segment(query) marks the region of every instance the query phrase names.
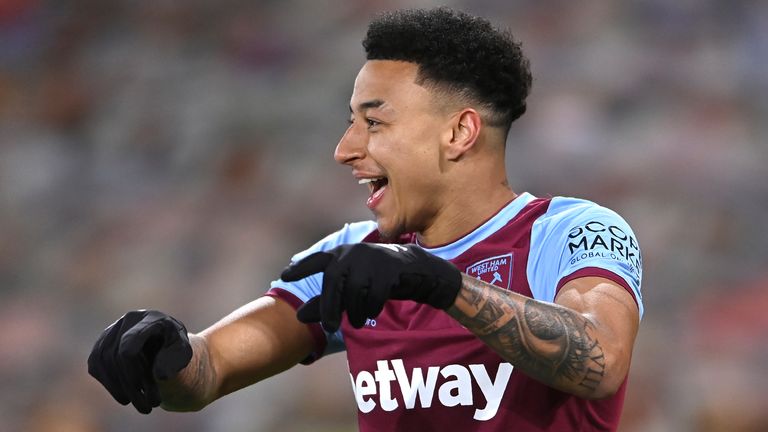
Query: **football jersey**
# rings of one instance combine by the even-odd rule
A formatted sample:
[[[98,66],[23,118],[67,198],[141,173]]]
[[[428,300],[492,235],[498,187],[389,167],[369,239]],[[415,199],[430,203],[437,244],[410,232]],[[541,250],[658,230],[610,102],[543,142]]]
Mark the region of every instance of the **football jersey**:
[[[617,393],[604,400],[586,400],[551,388],[517,370],[444,311],[411,301],[389,300],[379,315],[357,330],[344,318],[338,332],[328,334],[318,323],[310,326],[316,343],[315,352],[303,363],[310,363],[323,355],[346,350],[351,382],[358,408],[360,431],[603,431],[617,428],[623,402],[626,380]],[[642,258],[636,238],[627,223],[615,212],[585,200],[560,197],[542,199],[523,193],[470,233],[448,245],[424,249],[451,262],[464,273],[500,287],[542,301],[552,302],[560,288],[570,280],[591,275],[606,278],[625,288],[635,300],[641,317],[643,313],[641,290]],[[312,253],[355,242],[382,242],[374,222],[350,223],[293,258],[294,262]],[[321,292],[322,277],[320,273],[295,282],[274,281],[267,294],[285,300],[296,308]],[[399,243],[418,243],[414,234],[407,234],[398,239]]]

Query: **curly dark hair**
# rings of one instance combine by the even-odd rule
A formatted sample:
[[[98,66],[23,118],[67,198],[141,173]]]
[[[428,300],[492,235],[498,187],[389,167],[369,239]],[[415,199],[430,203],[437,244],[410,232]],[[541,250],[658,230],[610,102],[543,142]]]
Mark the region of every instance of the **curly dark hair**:
[[[433,9],[411,9],[388,12],[378,16],[370,23],[366,36],[362,43],[368,60],[396,60],[416,63],[419,67],[417,82],[476,103],[488,111],[485,120],[492,126],[509,128],[510,124],[527,110],[525,101],[532,84],[529,62],[522,52],[520,43],[515,41],[510,33],[494,28],[488,20],[456,11],[446,7]]]

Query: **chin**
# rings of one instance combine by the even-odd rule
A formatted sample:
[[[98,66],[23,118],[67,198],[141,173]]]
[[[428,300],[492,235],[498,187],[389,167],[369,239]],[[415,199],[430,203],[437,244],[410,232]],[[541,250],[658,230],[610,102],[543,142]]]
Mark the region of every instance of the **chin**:
[[[382,241],[387,242],[391,242],[397,240],[401,235],[406,233],[405,227],[397,224],[388,223],[380,218],[377,218],[377,227],[381,237]]]

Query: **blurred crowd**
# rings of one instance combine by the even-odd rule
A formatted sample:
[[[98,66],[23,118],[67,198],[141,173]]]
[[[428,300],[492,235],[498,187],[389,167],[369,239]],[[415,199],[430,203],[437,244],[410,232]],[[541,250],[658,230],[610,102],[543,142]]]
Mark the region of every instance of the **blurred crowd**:
[[[380,10],[445,4],[479,14],[512,31],[530,58],[535,79],[528,112],[513,126],[507,146],[510,181],[517,192],[585,197],[619,211],[632,225],[643,249],[645,314],[636,346],[622,425],[622,431],[765,431],[768,425],[768,232],[758,224],[768,219],[768,2],[754,0],[547,1],[263,0],[48,1],[3,0],[0,9],[0,429],[11,432],[172,430],[182,432],[221,431],[355,431],[355,406],[343,355],[334,355],[308,367],[303,366],[218,401],[200,413],[139,415],[131,407],[120,407],[86,372],[86,356],[101,330],[129,309],[154,308],[171,313],[196,332],[263,293],[292,255],[348,221],[368,219],[364,190],[332,158],[333,148],[345,128],[352,82],[365,57],[360,45],[368,20]]]

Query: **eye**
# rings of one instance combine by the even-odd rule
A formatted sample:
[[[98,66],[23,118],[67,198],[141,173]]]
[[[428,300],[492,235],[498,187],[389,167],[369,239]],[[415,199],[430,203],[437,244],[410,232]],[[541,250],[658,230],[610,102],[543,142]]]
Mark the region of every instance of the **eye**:
[[[366,118],[366,122],[368,126],[369,129],[374,127],[380,125],[381,123],[375,120],[368,118]]]

